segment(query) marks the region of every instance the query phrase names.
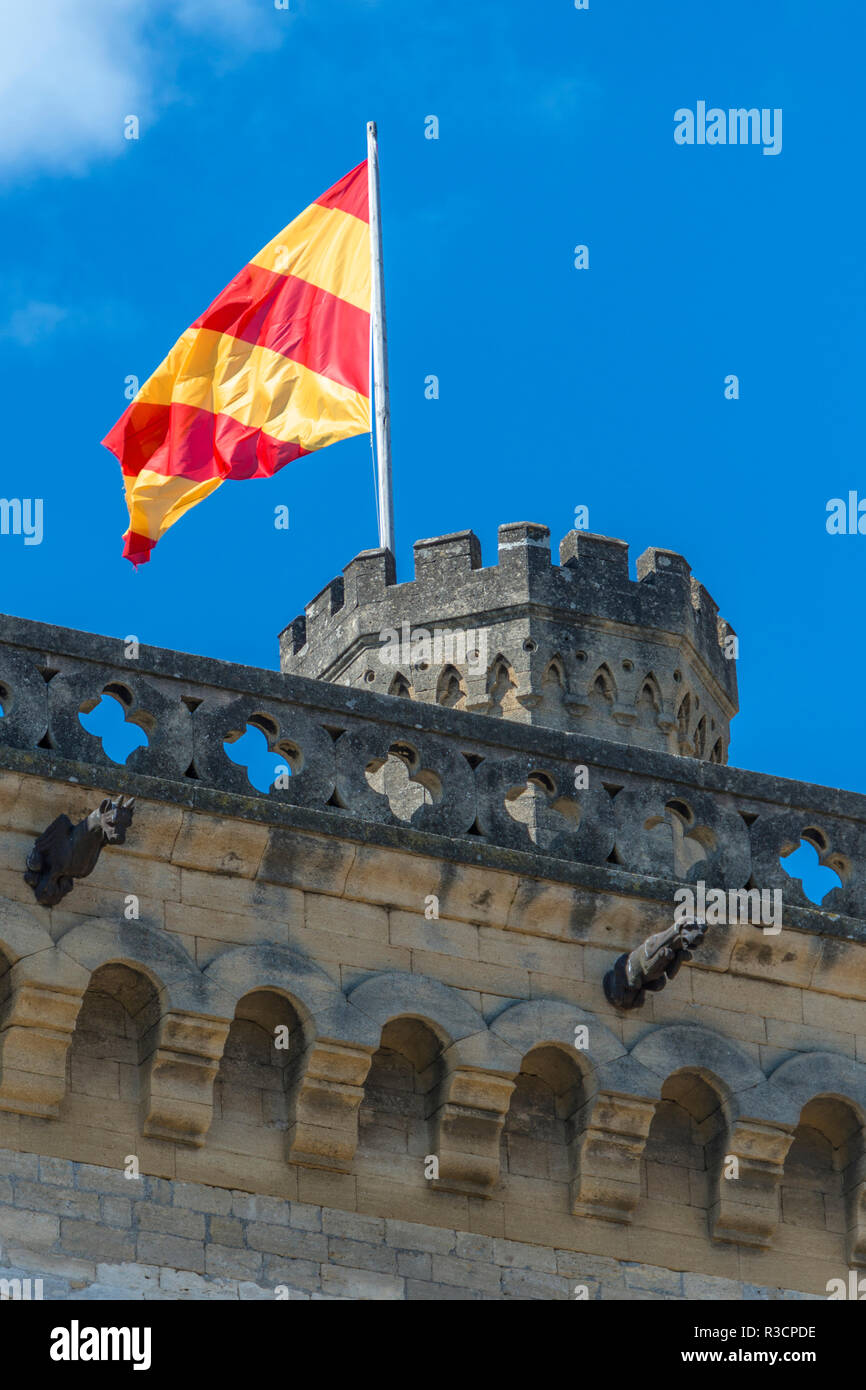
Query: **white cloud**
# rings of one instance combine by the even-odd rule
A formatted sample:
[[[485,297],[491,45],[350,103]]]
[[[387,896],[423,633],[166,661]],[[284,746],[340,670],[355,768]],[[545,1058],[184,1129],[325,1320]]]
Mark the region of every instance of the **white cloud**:
[[[58,326],[68,315],[67,310],[61,306],[53,303],[31,300],[25,305],[11,313],[6,323],[0,326],[0,339],[10,340],[22,346],[28,347],[51,335]]]
[[[179,45],[191,36],[223,58],[278,44],[285,33],[285,15],[249,0],[53,0],[0,0],[0,176],[11,177],[44,172],[81,172],[95,158],[122,152],[124,116],[154,117],[169,90]]]
[[[36,297],[17,292],[18,286],[11,285],[7,295],[0,297],[0,343],[11,343],[27,348],[39,345],[56,334],[71,335],[91,334],[105,341],[116,337],[121,330],[124,335],[140,331],[142,325],[136,306],[124,300],[105,298],[57,303],[53,299]]]

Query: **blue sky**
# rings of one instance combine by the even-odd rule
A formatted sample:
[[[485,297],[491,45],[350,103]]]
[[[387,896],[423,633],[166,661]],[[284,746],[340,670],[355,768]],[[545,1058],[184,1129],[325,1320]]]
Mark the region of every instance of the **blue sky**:
[[[123,410],[126,376],[148,377],[182,332],[261,246],[365,154],[365,121],[380,123],[399,578],[411,578],[414,539],[472,527],[492,563],[499,522],[544,521],[558,544],[580,503],[590,506],[590,529],[630,541],[632,561],[650,544],[682,551],[740,635],[740,714],[733,723],[732,763],[860,791],[866,783],[862,580],[866,537],[828,535],[827,500],[866,486],[863,464],[864,214],[859,137],[866,12],[840,0],[730,0],[725,6],[598,0],[578,12],[571,1],[292,0],[289,12],[266,0],[51,0],[33,8],[2,0],[0,222],[0,366],[5,389],[2,495],[44,498],[43,544],[0,535],[4,610],[23,616],[252,664],[277,666],[277,633],[358,550],[377,544],[369,438],[352,439],[264,481],[228,484],[174,527],[138,573],[120,555],[126,516],[117,464],[98,442]],[[783,109],[783,152],[767,158],[759,147],[677,146],[673,112],[703,100],[710,106]],[[590,270],[574,270],[575,244],[590,246]],[[140,139],[122,139],[126,115],[140,116]],[[289,531],[273,528],[276,505],[290,507]],[[425,400],[425,376],[440,377],[440,400]],[[439,141],[423,138],[427,115],[439,116]],[[724,399],[727,374],[739,376],[740,399]]]

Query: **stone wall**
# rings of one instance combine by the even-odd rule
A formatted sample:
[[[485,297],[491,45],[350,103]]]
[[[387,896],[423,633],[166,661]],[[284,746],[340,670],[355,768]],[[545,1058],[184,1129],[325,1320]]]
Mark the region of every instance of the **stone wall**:
[[[304,1261],[310,1283],[286,1286],[327,1296],[573,1297],[578,1282],[593,1296],[756,1297],[780,1290],[821,1297],[829,1281],[866,1262],[866,967],[864,798],[434,706],[412,707],[387,697],[145,649],[131,672],[110,641],[3,621],[0,766],[0,1144],[21,1167],[0,1178],[0,1237],[8,1267],[40,1271],[51,1297],[143,1279],[171,1296],[205,1296],[204,1280],[228,1279],[230,1296],[274,1296],[274,1259]],[[675,888],[702,879],[721,886],[780,885],[785,915],[779,936],[744,923],[712,931],[691,964],[640,1010],[623,1014],[606,1002],[601,980],[617,955],[669,923]],[[60,812],[76,820],[119,789],[139,798],[126,844],[105,849],[94,870],[56,908],[40,908],[22,874],[33,841]],[[224,750],[231,735],[258,721],[276,749],[291,741],[297,772],[285,790],[258,794]],[[150,742],[118,766],[77,717],[105,692],[118,698]],[[807,838],[842,880],[820,906],[810,904],[779,858]],[[415,778],[430,798],[413,807],[373,785],[392,749],[440,779]],[[307,1246],[258,1246],[258,1203]],[[590,788],[569,803],[565,782],[579,761],[589,766]],[[389,1242],[390,1222],[416,1231],[403,1245]],[[540,795],[512,815],[521,783]],[[132,1157],[142,1178],[122,1176]]]
[[[0,1154],[0,1280],[41,1280],[44,1299],[397,1300],[736,1299],[809,1298],[808,1294],[575,1252],[392,1218],[385,1218],[196,1184],[149,1178],[130,1179],[112,1169],[2,1150]]]

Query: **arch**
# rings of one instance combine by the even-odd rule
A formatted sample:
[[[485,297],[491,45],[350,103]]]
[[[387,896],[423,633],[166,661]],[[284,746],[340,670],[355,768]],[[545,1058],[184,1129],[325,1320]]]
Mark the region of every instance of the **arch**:
[[[542,673],[538,706],[539,716],[542,722],[557,727],[569,727],[570,712],[566,704],[568,685],[564,661],[560,653],[556,652],[549,660]]]
[[[309,1040],[316,1034],[362,1044],[375,1043],[377,1036],[361,1013],[348,1007],[342,991],[328,974],[299,951],[285,946],[262,943],[252,947],[241,947],[222,953],[209,964],[204,973],[207,982],[218,990],[221,996],[230,1000],[229,1018],[233,1016],[238,1002],[253,991],[270,990],[283,995],[297,1012]]]
[[[414,699],[414,690],[411,682],[402,672],[398,671],[393,677],[388,688],[387,694],[400,698]]]
[[[147,974],[162,997],[164,1010],[175,1009],[214,1016],[231,1016],[223,1012],[227,1006],[225,999],[216,994],[181,943],[169,934],[139,922],[113,923],[102,918],[76,925],[59,940],[58,948],[92,973],[102,965],[117,963],[140,969]]]
[[[651,670],[646,675],[641,683],[635,698],[635,705],[639,717],[652,725],[662,710],[663,701],[660,686],[654,674]]]
[[[238,1000],[226,1038],[214,1083],[211,1140],[220,1145],[222,1125],[260,1128],[280,1133],[274,1145],[274,1155],[282,1157],[290,1115],[291,1087],[303,1063],[305,1047],[304,1029],[299,1014],[284,992],[270,988],[250,990]]]
[[[551,1187],[560,1189],[560,1210],[568,1209],[577,1163],[578,1122],[587,1100],[589,1068],[573,1045],[570,1049],[560,1043],[542,1044],[530,1049],[522,1059],[505,1116],[500,1143],[500,1161],[503,1177],[517,1176],[522,1180],[546,1185],[549,1200]]]
[[[148,1095],[147,1077],[158,1045],[162,1014],[161,992],[150,973],[142,965],[114,960],[100,965],[93,970],[78,1011],[66,1059],[66,1090],[58,1116],[74,1122],[80,1105],[92,1106],[94,1102],[111,1103],[112,1127],[137,1134],[139,1127],[139,1108]]]
[[[441,1102],[441,1087],[447,1073],[442,1036],[428,1021],[414,1016],[391,1017],[383,1026],[379,1045],[372,1056],[358,1113],[358,1149],[372,1153],[388,1152],[391,1164],[399,1168],[402,1181],[416,1186],[424,1171],[423,1160],[428,1153],[436,1154],[438,1164],[440,1145],[436,1142],[437,1116]]]
[[[561,696],[567,692],[567,681],[564,662],[561,654],[557,652],[551,658],[547,664],[542,675],[542,690],[552,687],[556,688]]]
[[[488,713],[495,716],[505,716],[515,708],[517,684],[512,666],[500,652],[494,658],[488,670],[487,685],[487,692],[490,702]]]
[[[380,1032],[391,1019],[401,1017],[414,1018],[429,1025],[446,1046],[485,1029],[483,1017],[458,991],[433,979],[404,972],[390,972],[371,977],[355,986],[348,994],[349,1005],[372,1021]]]
[[[744,1095],[762,1086],[766,1079],[763,1072],[748,1054],[724,1037],[702,1027],[688,1024],[661,1027],[648,1034],[632,1049],[631,1057],[664,1082],[675,1073],[686,1071],[696,1074],[716,1091],[726,1107],[729,1120],[739,1115]]]
[[[703,758],[705,755],[707,742],[708,732],[706,716],[702,716],[698,723],[695,731],[694,744],[694,752],[696,757]]]
[[[649,702],[657,712],[662,708],[662,695],[658,681],[653,671],[649,671],[644,677],[634,703]]]
[[[639,1177],[641,1196],[633,1218],[641,1224],[656,1225],[700,1237],[708,1232],[708,1219],[716,1213],[720,1177],[731,1130],[726,1087],[705,1066],[684,1065],[669,1075],[663,1082],[640,1159]],[[677,1207],[675,1218],[670,1211]]]
[[[596,702],[602,701],[606,704],[611,705],[617,700],[617,688],[615,680],[609,666],[603,662],[596,671],[590,682],[589,689],[590,698]]]
[[[687,691],[680,702],[677,711],[677,733],[681,751],[688,752],[689,732],[691,720],[691,694]]]
[[[464,706],[466,695],[466,689],[461,675],[455,666],[449,664],[444,666],[438,678],[436,688],[436,703],[447,707],[460,709]]]
[[[595,1015],[560,1001],[546,1000],[527,1000],[510,1005],[491,1022],[490,1031],[512,1048],[521,1060],[532,1050],[540,1046],[554,1044],[577,1053],[575,1028],[583,1025],[587,1030],[587,1046],[579,1052],[589,1067],[598,1067],[627,1056],[627,1050],[619,1038]]]
[[[854,1105],[861,1124],[866,1120],[866,1065],[832,1053],[812,1052],[799,1054],[782,1062],[770,1075],[768,1091],[777,1102],[773,1118],[794,1125],[798,1124],[804,1107],[811,1101],[820,1097],[835,1098]]]
[[[800,1251],[806,1233],[812,1255],[822,1254],[828,1259],[860,1264],[866,1262],[866,1218],[862,1172],[864,1133],[862,1114],[854,1102],[834,1095],[813,1097],[804,1105],[783,1165],[780,1183],[780,1220],[775,1243],[782,1250]]]

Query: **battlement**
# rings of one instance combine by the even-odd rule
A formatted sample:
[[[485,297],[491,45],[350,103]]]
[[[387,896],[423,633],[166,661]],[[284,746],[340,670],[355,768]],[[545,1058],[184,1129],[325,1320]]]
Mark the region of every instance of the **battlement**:
[[[569,532],[560,545],[558,565],[552,562],[548,527],[520,521],[499,527],[497,564],[483,566],[480,542],[471,530],[417,541],[414,547],[414,579],[397,584],[392,554],[382,549],[363,551],[305,607],[280,636],[282,670],[343,684],[371,686],[389,693],[553,727],[582,728],[597,735],[715,761],[726,761],[729,722],[738,709],[735,634],[682,555],[652,546],[637,559],[637,579],[631,579],[626,542],[581,531]],[[435,643],[436,633],[465,635],[465,642]],[[424,633],[431,635],[429,655],[423,644]]]

